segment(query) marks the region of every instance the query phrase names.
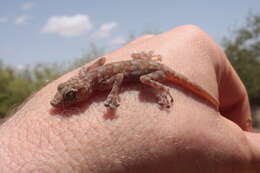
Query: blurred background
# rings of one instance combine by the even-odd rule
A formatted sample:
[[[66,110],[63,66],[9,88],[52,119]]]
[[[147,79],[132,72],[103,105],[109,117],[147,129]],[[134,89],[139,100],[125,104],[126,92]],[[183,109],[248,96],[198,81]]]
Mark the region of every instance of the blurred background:
[[[201,0],[193,1],[184,0],[180,1],[170,0],[161,1],[149,0],[134,0],[128,1],[116,0],[104,1],[98,0],[94,1],[86,0],[61,0],[57,1],[49,0],[40,1],[36,0],[0,0],[0,121],[9,115],[30,95],[46,84],[64,73],[85,63],[105,53],[121,47],[135,38],[145,34],[158,34],[180,25],[191,24],[197,25],[207,32],[214,40],[220,44],[244,83],[248,91],[254,119],[254,126],[260,128],[260,0],[234,1],[228,1],[224,0],[212,1]]]

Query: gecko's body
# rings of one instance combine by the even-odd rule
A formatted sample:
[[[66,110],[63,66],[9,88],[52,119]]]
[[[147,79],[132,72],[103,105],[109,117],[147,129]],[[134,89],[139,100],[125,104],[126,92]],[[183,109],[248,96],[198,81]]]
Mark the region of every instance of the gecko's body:
[[[119,106],[118,96],[121,84],[124,80],[133,81],[139,81],[154,88],[158,89],[158,95],[157,93],[158,102],[161,106],[169,108],[173,101],[172,97],[167,87],[159,82],[168,81],[188,90],[194,94],[208,102],[210,104],[218,109],[219,105],[218,101],[205,90],[196,84],[191,82],[185,77],[166,66],[151,59],[154,57],[160,58],[159,54],[156,56],[151,53],[141,53],[137,54],[132,54],[133,60],[131,60],[116,62],[104,65],[105,63],[105,57],[98,60],[92,65],[86,68],[81,69],[78,75],[59,85],[57,89],[57,92],[50,104],[55,107],[62,107],[84,101],[91,95],[94,90],[111,90],[104,104],[106,106],[113,109]]]

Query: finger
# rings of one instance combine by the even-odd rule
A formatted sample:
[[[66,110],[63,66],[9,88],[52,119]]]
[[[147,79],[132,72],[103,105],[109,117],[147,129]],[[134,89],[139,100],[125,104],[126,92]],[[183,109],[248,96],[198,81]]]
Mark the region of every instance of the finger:
[[[252,129],[252,123],[251,112],[249,104],[249,102],[246,89],[228,60],[227,59],[225,55],[223,54],[221,59],[220,62],[222,65],[219,81],[219,85],[220,101],[221,104],[220,109],[221,114],[227,118],[233,121],[240,126],[243,130],[247,130],[248,131]]]

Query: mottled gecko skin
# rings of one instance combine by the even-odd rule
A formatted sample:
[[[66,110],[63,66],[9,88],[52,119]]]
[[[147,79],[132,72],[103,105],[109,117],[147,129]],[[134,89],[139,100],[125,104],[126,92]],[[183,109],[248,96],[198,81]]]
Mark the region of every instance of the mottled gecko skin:
[[[77,76],[74,77],[65,82],[58,85],[57,92],[50,104],[55,107],[63,107],[87,100],[94,90],[111,90],[104,104],[107,108],[116,109],[119,105],[119,101],[118,96],[121,84],[124,80],[133,81],[139,81],[158,90],[157,94],[158,102],[161,106],[167,108],[171,107],[173,100],[168,88],[164,86],[161,82],[168,81],[180,86],[181,87],[188,90],[206,101],[217,109],[218,109],[220,103],[205,90],[196,84],[191,82],[187,78],[164,65],[153,60],[153,59],[161,60],[161,55],[154,55],[151,51],[147,53],[144,52],[132,54],[133,61],[131,60],[116,62],[104,65],[105,63],[105,58],[103,57],[99,59],[92,65],[86,68],[82,68]]]

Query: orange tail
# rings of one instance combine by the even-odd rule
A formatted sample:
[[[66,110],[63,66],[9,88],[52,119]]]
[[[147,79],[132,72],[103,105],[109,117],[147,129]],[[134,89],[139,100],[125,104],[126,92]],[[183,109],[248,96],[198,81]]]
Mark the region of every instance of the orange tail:
[[[179,74],[176,72],[172,70],[165,72],[166,75],[168,80],[173,83],[178,85],[183,88],[186,89],[194,94],[199,97],[203,99],[213,106],[217,109],[219,109],[219,102],[204,89],[196,84],[190,81],[185,77],[183,75]]]

